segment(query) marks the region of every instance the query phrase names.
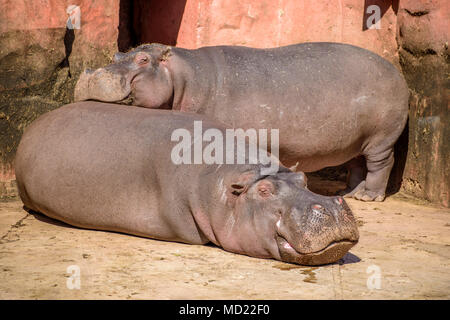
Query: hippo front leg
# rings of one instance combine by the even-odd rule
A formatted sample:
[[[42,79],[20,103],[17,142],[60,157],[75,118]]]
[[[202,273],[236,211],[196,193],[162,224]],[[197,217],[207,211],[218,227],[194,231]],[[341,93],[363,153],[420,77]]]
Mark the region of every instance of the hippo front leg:
[[[352,197],[359,200],[366,201],[383,201],[385,198],[385,192],[391,170],[394,163],[394,159],[393,148],[388,150],[374,155],[372,153],[364,157],[366,158],[367,172],[366,179],[362,181],[349,193],[344,196],[348,197]]]

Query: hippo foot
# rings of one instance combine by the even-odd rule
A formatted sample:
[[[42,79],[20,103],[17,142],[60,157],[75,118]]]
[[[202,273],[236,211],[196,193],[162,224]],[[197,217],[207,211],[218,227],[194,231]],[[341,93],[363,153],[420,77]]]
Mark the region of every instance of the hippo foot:
[[[380,193],[368,190],[365,187],[365,181],[362,181],[358,186],[353,189],[349,188],[347,188],[339,192],[338,191],[338,195],[342,196],[345,198],[353,198],[362,201],[373,201],[380,202],[384,201],[385,197],[385,194],[380,194]]]
[[[364,189],[362,190],[360,190],[353,195],[352,197],[355,199],[363,201],[372,201],[381,202],[385,199],[385,195],[383,194],[379,194],[379,193]]]
[[[359,191],[364,189],[365,185],[365,181],[361,181],[357,186],[353,188],[348,186],[347,188],[336,193],[337,196],[341,196],[345,198],[351,198]]]
[[[348,187],[347,188],[339,191],[335,193],[335,196],[341,196],[345,198],[349,198],[352,197],[351,192],[352,194],[352,189]]]

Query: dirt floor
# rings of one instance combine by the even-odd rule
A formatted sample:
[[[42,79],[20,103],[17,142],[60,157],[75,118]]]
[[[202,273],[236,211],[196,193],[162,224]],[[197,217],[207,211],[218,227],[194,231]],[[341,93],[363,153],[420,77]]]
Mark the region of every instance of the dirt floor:
[[[360,229],[360,242],[338,263],[320,267],[306,267],[229,253],[215,246],[197,246],[146,239],[117,233],[77,229],[39,215],[30,214],[23,210],[21,200],[0,201],[0,299],[450,299],[450,210],[437,207],[398,193],[382,203],[365,203],[350,199],[348,203],[357,218]]]

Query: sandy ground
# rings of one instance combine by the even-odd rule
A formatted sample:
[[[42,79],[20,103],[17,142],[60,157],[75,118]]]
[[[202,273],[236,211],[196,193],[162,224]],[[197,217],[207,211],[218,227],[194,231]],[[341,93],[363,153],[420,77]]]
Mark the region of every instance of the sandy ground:
[[[229,253],[215,246],[198,246],[152,240],[122,234],[74,228],[40,215],[29,214],[23,210],[21,200],[0,201],[0,299],[418,299],[450,299],[450,210],[437,207],[401,194],[396,194],[382,203],[365,203],[350,199],[348,203],[357,218],[360,229],[360,241],[339,263],[318,267],[306,267]]]

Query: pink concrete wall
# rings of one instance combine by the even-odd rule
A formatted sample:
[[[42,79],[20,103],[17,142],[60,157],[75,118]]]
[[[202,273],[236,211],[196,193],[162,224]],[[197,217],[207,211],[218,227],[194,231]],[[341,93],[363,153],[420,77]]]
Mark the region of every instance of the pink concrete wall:
[[[177,46],[189,48],[220,44],[241,45],[256,47],[272,47],[308,41],[327,41],[342,42],[357,45],[373,51],[398,65],[396,35],[396,16],[390,0],[384,1],[343,0],[335,1],[317,1],[305,0],[301,1],[283,0],[250,0],[246,1],[234,0],[187,0],[177,40]],[[365,15],[365,7],[372,3],[379,4],[384,14],[381,20],[381,29],[363,30],[363,19]]]
[[[408,153],[403,178],[403,189],[409,193],[442,205],[446,207],[450,207],[450,115],[448,77],[450,70],[448,59],[450,54],[448,45],[449,39],[450,5],[448,1],[428,0],[401,0],[398,16],[398,33],[399,55],[404,75],[408,83],[411,93],[409,119],[409,130]]]

